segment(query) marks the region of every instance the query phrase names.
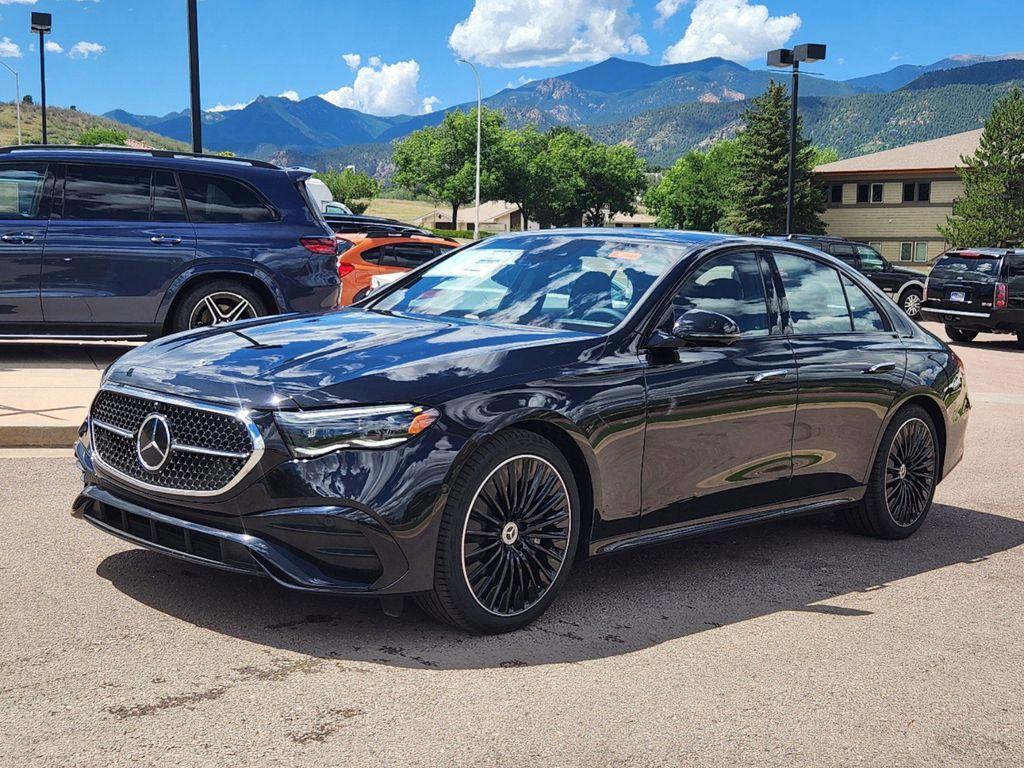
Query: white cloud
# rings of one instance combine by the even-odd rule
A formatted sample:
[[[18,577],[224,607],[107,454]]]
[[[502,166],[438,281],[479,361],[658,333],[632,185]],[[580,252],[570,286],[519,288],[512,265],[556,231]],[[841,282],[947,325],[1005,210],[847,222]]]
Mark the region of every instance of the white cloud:
[[[370,67],[377,68],[381,67],[382,63],[382,59],[378,56],[372,56],[366,61]]]
[[[20,46],[12,41],[9,37],[5,36],[0,39],[0,57],[9,58],[19,58],[23,56]]]
[[[376,57],[371,57],[367,66],[359,67],[352,86],[345,86],[320,94],[321,98],[339,107],[350,108],[375,115],[420,114],[430,112],[440,102],[434,97],[420,97],[418,89],[420,70],[418,62],[414,60],[402,61],[391,64],[384,64]],[[378,62],[375,66],[374,59]]]
[[[342,55],[342,58],[348,67],[354,70],[358,68],[361,62],[361,56],[357,53],[347,53]]]
[[[0,0],[0,5],[31,5],[35,4],[39,0]]]
[[[84,41],[79,41],[73,45],[68,52],[68,57],[76,59],[86,59],[93,55],[101,55],[105,50],[105,46],[94,42]]]
[[[675,15],[683,5],[689,4],[690,0],[658,0],[655,6],[658,17],[654,22],[654,27],[662,27],[668,19]]]
[[[889,57],[890,61],[896,62],[904,58],[903,54],[899,52],[895,52]]]
[[[49,40],[45,42],[44,48],[46,52],[60,54],[64,52],[64,48],[57,42],[52,40]]]
[[[558,65],[567,63],[600,61],[610,56],[624,54],[646,55],[649,51],[647,42],[637,31],[640,22],[637,15],[630,12],[633,0],[475,0],[475,5],[467,18],[455,25],[449,37],[449,45],[459,56],[484,65],[505,68]]]
[[[283,98],[296,102],[300,100],[300,97],[297,91],[293,90],[286,90],[279,94],[278,93],[278,97]]]
[[[682,38],[664,51],[662,63],[686,62],[716,56],[742,62],[754,59],[786,43],[803,22],[796,13],[783,16],[771,16],[766,5],[753,4],[747,0],[696,0],[689,24]]]
[[[224,104],[219,102],[213,107],[203,111],[218,113],[223,112],[242,110],[253,102],[249,101],[250,102],[242,102],[234,104]]]

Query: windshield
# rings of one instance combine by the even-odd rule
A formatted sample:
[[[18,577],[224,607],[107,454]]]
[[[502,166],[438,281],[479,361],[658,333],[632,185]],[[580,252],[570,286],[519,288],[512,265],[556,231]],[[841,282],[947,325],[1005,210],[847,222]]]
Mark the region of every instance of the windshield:
[[[941,258],[932,271],[932,276],[940,278],[954,278],[958,276],[968,276],[974,279],[994,280],[999,276],[1002,258],[961,256],[957,255],[946,255]]]
[[[652,286],[679,258],[683,249],[662,244],[613,242],[599,237],[545,235],[492,240],[454,253],[421,271],[413,282],[382,297],[369,308],[404,314],[470,319],[490,322],[603,333],[619,324]]]

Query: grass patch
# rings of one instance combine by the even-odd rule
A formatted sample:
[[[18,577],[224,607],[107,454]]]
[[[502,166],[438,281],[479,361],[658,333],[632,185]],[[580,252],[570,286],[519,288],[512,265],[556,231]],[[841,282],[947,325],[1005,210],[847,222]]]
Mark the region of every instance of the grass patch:
[[[373,199],[365,212],[368,215],[386,217],[409,223],[413,223],[415,219],[431,212],[437,208],[432,203],[414,200],[402,200],[382,197]]]

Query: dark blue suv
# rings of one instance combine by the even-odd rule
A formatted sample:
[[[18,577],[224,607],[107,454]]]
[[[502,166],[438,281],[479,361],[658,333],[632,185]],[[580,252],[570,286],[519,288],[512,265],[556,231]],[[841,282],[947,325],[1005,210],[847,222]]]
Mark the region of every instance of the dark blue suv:
[[[317,311],[337,306],[340,285],[337,268],[337,240],[304,190],[311,170],[282,168],[262,161],[192,155],[165,151],[51,146],[0,148],[0,336],[32,336],[118,338],[151,338],[167,333],[276,313]]]

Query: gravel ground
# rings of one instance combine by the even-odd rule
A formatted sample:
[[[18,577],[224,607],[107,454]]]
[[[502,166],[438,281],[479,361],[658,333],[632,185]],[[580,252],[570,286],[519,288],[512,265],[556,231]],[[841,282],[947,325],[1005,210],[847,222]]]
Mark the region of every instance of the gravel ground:
[[[582,564],[548,615],[527,630],[497,638],[471,638],[431,622],[413,607],[400,620],[385,618],[375,602],[296,595],[265,581],[209,570],[131,547],[68,516],[80,480],[67,455],[0,455],[0,588],[3,610],[0,650],[0,766],[488,765],[1017,766],[1024,764],[1024,509],[1024,354],[990,336],[986,343],[957,347],[967,362],[973,409],[966,460],[941,487],[926,527],[907,542],[883,542],[841,532],[826,517],[787,521]]]

